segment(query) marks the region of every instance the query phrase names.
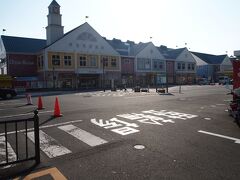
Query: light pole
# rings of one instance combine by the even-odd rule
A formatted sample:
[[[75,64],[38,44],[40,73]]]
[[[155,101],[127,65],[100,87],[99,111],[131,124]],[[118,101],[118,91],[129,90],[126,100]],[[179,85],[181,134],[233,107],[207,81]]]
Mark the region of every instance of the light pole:
[[[168,93],[168,62],[166,62],[166,93]]]
[[[56,79],[55,74],[55,68],[54,65],[52,70],[53,76],[53,87],[55,90],[55,77]]]
[[[103,90],[105,93],[105,58],[102,59],[103,75]]]
[[[179,93],[181,93],[181,89],[182,79],[182,63],[181,65],[180,68],[181,66],[179,73],[180,71],[179,75],[180,73],[179,80]]]

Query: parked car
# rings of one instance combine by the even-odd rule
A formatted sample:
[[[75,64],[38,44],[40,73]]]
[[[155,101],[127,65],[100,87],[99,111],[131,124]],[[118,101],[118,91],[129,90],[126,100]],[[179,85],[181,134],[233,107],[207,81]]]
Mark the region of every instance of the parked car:
[[[201,85],[209,85],[211,83],[206,79],[208,78],[202,78],[198,79],[198,84]]]
[[[225,85],[230,83],[230,78],[226,76],[220,76],[219,79],[219,85],[222,85],[220,84]]]
[[[17,96],[17,94],[15,90],[14,89],[0,88],[0,98],[5,99],[10,99],[16,96]]]

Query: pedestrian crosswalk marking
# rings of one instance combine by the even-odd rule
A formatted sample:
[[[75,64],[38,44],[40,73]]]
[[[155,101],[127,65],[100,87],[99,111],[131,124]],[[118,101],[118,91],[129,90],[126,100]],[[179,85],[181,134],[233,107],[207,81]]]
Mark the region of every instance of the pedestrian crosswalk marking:
[[[40,149],[50,158],[51,158],[67,154],[71,153],[71,151],[60,144],[54,139],[50,136],[45,133],[41,130],[39,131],[40,143]],[[28,132],[27,136],[33,143],[34,141],[34,132]]]
[[[5,136],[0,136],[0,164],[7,163],[5,162],[7,161],[2,159],[6,159],[6,147],[5,140]],[[10,142],[7,142],[8,158],[8,162],[11,162],[16,160],[16,155],[12,147],[9,143]],[[10,166],[6,166],[4,168],[8,167]]]
[[[132,94],[134,94],[134,92],[132,91],[128,91],[124,92],[126,91],[122,91],[114,92],[109,91],[105,92],[100,92],[84,93],[77,93],[74,95],[86,96],[86,95],[90,96],[101,97],[111,97],[109,96],[116,97],[120,97]],[[147,94],[147,95],[150,93],[141,92],[141,94]]]
[[[72,153],[72,151],[62,145],[56,140],[52,137],[47,134],[43,131],[39,129],[40,147],[41,151],[42,151],[50,158],[52,158],[60,156],[67,154]],[[105,140],[92,134],[77,127],[71,124],[69,125],[62,125],[58,127],[61,130],[76,138],[82,142],[83,142],[93,147],[94,146],[100,145],[109,142]],[[6,162],[5,157],[6,159],[6,157],[5,136],[0,136],[0,164],[2,164]],[[16,155],[13,148],[12,147],[9,142],[7,142],[8,150],[8,160],[9,162],[17,160],[16,159]],[[34,131],[30,131],[27,133],[27,137],[34,143],[35,143],[34,135]],[[8,167],[10,166],[5,166]]]
[[[67,125],[58,127],[60,129],[73,136],[83,142],[93,147],[94,146],[100,145],[106,143],[107,143],[107,141],[90,133],[79,128],[73,125]]]

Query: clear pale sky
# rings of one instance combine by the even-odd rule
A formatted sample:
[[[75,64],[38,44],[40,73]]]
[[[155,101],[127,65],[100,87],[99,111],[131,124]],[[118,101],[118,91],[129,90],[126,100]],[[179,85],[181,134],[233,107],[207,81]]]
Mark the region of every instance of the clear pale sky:
[[[100,34],[108,39],[117,38],[123,41],[130,40],[137,42],[148,42],[151,40],[156,46],[165,45],[171,48],[178,48],[187,46],[192,51],[214,54],[224,54],[233,55],[233,50],[240,50],[240,0],[57,0],[61,7],[62,21],[65,33],[82,24],[86,21]],[[0,33],[4,35],[46,39],[46,35],[45,28],[47,25],[48,6],[52,0],[0,0],[0,10],[1,14],[0,23]],[[3,33],[2,29],[7,29]],[[89,16],[87,20],[84,17]]]

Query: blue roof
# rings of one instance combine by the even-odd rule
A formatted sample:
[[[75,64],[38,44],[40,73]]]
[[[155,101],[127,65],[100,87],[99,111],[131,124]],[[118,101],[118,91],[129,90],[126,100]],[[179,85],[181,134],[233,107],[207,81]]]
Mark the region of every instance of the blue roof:
[[[224,55],[214,55],[202,53],[196,52],[192,52],[192,53],[204,61],[209,64],[221,64],[227,55],[226,54]]]
[[[139,42],[141,43],[133,45],[130,51],[130,55],[135,56],[139,53],[146,47],[147,47],[147,45],[151,42],[145,43]]]
[[[184,50],[186,48],[172,49],[168,48],[165,46],[160,46],[158,49],[163,55],[166,59],[173,59],[173,60],[177,58]]]
[[[120,39],[115,39],[115,38],[111,40],[106,40],[120,55],[124,56],[128,56],[129,54],[129,47],[130,45],[126,43],[121,41]]]
[[[26,38],[22,37],[4,36],[2,34],[1,38],[3,42],[5,49],[8,54],[8,52],[17,53],[36,53],[38,52],[46,46],[46,40],[40,39]]]

